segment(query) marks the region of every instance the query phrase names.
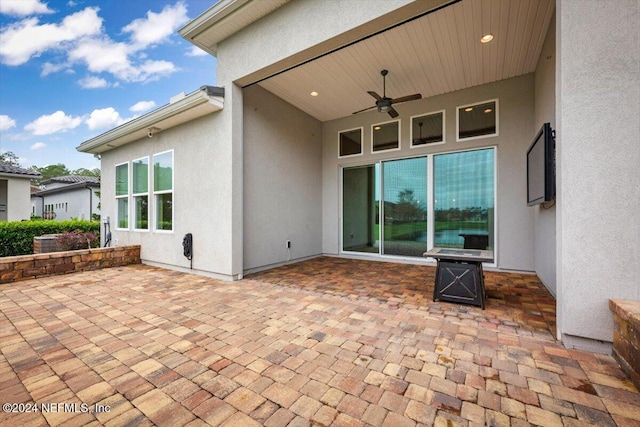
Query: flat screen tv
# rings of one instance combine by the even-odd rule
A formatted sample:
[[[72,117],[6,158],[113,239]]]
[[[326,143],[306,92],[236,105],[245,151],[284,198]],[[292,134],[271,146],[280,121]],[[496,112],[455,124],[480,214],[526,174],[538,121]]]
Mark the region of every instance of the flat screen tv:
[[[527,205],[532,206],[553,200],[555,193],[555,145],[553,132],[549,123],[545,123],[539,131],[527,151]]]

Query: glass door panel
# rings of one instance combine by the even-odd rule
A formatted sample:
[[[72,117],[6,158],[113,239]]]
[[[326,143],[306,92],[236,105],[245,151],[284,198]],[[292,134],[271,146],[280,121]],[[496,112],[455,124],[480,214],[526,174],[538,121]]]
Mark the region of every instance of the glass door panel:
[[[379,172],[379,164],[357,167],[343,168],[343,187],[342,250],[354,252],[379,253],[379,196],[378,192]]]
[[[434,214],[435,218],[434,245],[438,247],[480,249],[493,249],[494,239],[494,216],[495,184],[494,149],[484,149],[471,151],[434,155]]]
[[[386,255],[414,256],[419,257],[428,249],[427,244],[428,231],[427,227],[428,197],[427,189],[428,169],[426,157],[383,162],[383,220],[384,224],[382,253]]]

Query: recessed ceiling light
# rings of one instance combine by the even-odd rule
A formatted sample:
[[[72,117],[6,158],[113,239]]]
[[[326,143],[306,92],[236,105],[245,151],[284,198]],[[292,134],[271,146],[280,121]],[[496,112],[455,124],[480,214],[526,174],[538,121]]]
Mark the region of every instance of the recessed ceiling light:
[[[473,107],[468,107],[463,111],[467,112],[471,112],[473,109]]]
[[[318,92],[314,91],[313,91],[309,94],[314,97],[315,97],[319,95]]]
[[[488,113],[487,114],[492,112],[492,109],[490,108],[486,108],[484,111],[484,113]]]
[[[480,38],[481,43],[488,43],[492,41],[494,37],[491,33],[489,33],[484,35]]]
[[[380,126],[376,126],[375,125],[374,130],[379,130],[382,128]]]

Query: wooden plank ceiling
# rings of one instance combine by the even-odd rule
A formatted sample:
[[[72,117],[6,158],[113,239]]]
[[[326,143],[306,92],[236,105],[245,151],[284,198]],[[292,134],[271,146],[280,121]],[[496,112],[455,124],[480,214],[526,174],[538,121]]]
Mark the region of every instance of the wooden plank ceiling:
[[[259,85],[321,121],[326,121],[350,115],[354,112],[374,105],[375,101],[366,91],[375,91],[382,95],[381,69],[388,69],[386,92],[391,99],[420,92],[425,98],[522,75],[535,71],[544,41],[555,7],[555,0],[465,0],[419,18],[262,81]],[[488,32],[494,35],[493,42],[481,44],[479,39]],[[401,114],[402,103],[395,107]],[[317,92],[318,96],[311,96],[310,92]]]

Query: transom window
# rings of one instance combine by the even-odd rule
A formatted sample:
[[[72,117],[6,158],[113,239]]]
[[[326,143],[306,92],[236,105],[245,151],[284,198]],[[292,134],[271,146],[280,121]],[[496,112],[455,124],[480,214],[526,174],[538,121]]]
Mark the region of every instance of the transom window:
[[[391,122],[383,123],[372,125],[372,152],[376,152],[394,150],[400,150],[400,120]]]
[[[362,147],[362,128],[358,128],[356,129],[346,130],[339,133],[339,157],[345,157],[361,155],[363,154]]]
[[[463,106],[457,108],[457,141],[463,140],[484,138],[498,135],[498,99],[475,104]]]

